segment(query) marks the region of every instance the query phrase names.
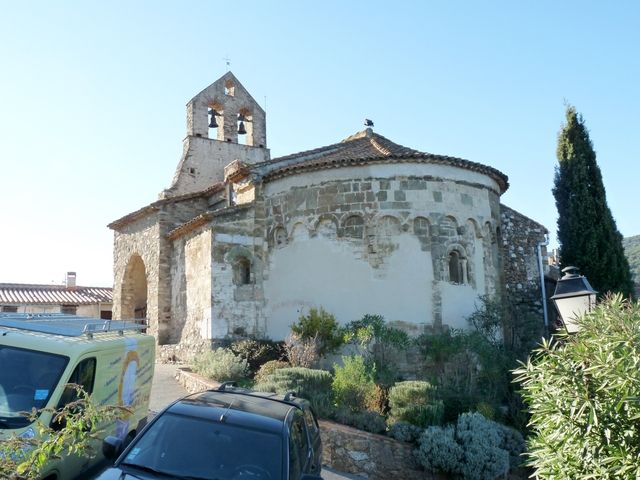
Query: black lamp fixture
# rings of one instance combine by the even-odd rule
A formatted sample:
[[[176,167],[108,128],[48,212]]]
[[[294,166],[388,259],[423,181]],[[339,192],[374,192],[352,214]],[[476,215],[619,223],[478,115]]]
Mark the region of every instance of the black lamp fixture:
[[[584,314],[592,310],[596,303],[596,295],[598,292],[593,289],[585,276],[580,275],[577,267],[569,266],[562,270],[563,276],[558,280],[554,294],[551,298],[555,305],[561,320],[568,333],[575,333],[579,330],[579,326],[576,321]]]

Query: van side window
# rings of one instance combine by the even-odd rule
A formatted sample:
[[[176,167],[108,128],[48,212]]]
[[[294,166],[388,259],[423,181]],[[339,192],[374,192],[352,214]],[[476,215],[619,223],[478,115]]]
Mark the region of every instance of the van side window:
[[[96,358],[89,358],[83,360],[76,366],[67,383],[78,384],[89,394],[93,393],[96,367]],[[62,408],[69,403],[77,400],[78,398],[75,388],[68,386],[64,390],[57,408]]]

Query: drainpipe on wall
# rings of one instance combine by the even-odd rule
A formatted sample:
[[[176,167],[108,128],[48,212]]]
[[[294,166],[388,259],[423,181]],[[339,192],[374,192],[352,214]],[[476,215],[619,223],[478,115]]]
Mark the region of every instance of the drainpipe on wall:
[[[537,249],[538,263],[540,275],[540,283],[541,287],[543,308],[544,322],[545,333],[549,333],[548,316],[547,306],[546,291],[544,281],[544,274],[542,256],[542,252],[541,248],[544,246],[546,247],[549,243],[548,235],[545,235],[545,241],[537,243]]]

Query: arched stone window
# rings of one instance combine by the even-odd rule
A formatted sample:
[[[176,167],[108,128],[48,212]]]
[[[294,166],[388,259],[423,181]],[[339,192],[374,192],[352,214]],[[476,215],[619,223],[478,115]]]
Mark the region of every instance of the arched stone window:
[[[429,233],[429,222],[427,218],[418,216],[414,220],[414,233],[417,235],[428,235]]]
[[[274,232],[274,243],[276,247],[277,248],[281,248],[285,246],[287,242],[287,235],[285,229],[282,227],[277,227]]]
[[[251,283],[251,263],[249,259],[245,257],[239,257],[234,264],[233,275],[234,273],[234,284],[239,285],[247,285]]]
[[[449,254],[448,262],[449,272],[449,281],[458,284],[468,284],[468,267],[467,260],[459,250],[452,250]]]
[[[344,236],[352,238],[361,239],[363,238],[364,230],[364,222],[363,218],[358,215],[352,215],[345,220],[343,224],[343,228]]]

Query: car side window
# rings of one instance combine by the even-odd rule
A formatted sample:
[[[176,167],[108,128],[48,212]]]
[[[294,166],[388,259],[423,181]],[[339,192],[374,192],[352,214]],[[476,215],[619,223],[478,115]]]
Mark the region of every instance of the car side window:
[[[319,426],[316,419],[314,415],[310,409],[305,409],[304,414],[305,422],[308,430],[312,437],[314,437],[318,434],[319,430]]]
[[[296,411],[291,426],[289,441],[289,464],[290,478],[295,479],[299,478],[305,468],[308,456],[309,447],[302,414],[298,411]]]
[[[88,358],[83,360],[76,366],[67,383],[80,385],[89,395],[93,392],[95,378],[96,364],[96,358]],[[78,397],[77,393],[74,387],[66,386],[64,390],[58,405],[59,409],[72,402],[76,401]]]

